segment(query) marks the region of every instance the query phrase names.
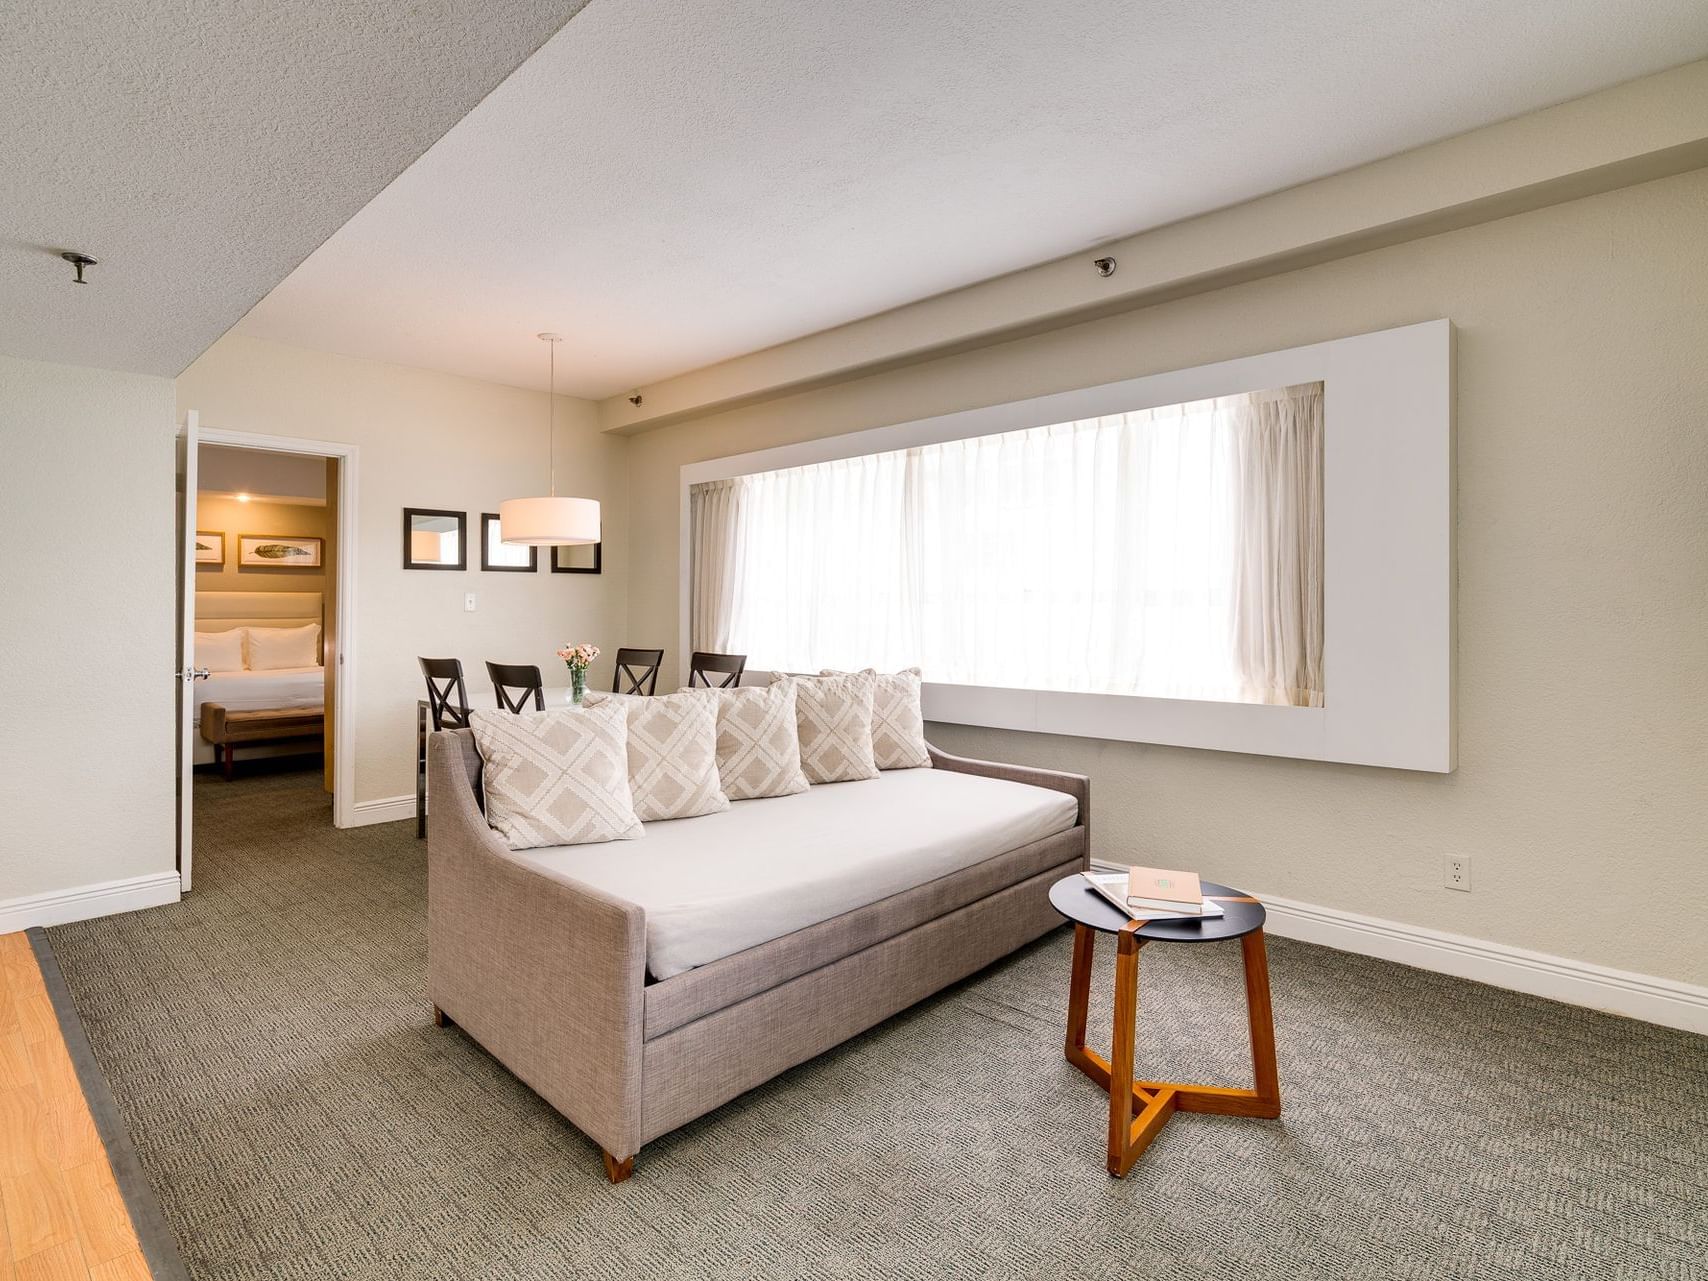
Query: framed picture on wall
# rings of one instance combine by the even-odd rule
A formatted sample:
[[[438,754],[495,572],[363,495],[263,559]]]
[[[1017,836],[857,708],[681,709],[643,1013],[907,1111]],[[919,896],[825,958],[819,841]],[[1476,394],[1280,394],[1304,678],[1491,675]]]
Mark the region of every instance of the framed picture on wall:
[[[194,562],[199,565],[208,564],[224,566],[225,560],[225,536],[223,532],[198,530],[195,535]]]
[[[570,545],[555,545],[552,550],[551,573],[561,573],[601,574],[602,570],[602,543]]]
[[[315,569],[322,567],[323,540],[317,537],[258,535],[239,535],[239,567]]]
[[[481,517],[481,570],[495,572],[536,572],[538,565],[538,547],[506,544],[502,541],[499,515],[484,512]]]

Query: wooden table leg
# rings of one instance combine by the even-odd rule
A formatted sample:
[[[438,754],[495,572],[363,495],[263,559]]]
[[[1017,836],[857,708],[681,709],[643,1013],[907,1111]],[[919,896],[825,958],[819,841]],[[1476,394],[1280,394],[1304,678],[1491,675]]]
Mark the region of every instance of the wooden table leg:
[[[1067,1059],[1084,1070],[1085,1065],[1086,1035],[1089,995],[1095,944],[1095,931],[1086,925],[1075,923],[1066,1034],[1065,1051]]]
[[[1131,930],[1123,930],[1118,936],[1114,999],[1114,1011],[1110,1061],[1108,1144],[1108,1169],[1111,1174],[1122,1176],[1131,1163],[1124,1161],[1132,1118],[1132,1092],[1136,1031],[1139,940]]]
[[[1272,1118],[1281,1116],[1281,1105],[1265,939],[1263,930],[1259,929],[1241,938],[1256,1097],[1263,1108],[1254,1115]]]

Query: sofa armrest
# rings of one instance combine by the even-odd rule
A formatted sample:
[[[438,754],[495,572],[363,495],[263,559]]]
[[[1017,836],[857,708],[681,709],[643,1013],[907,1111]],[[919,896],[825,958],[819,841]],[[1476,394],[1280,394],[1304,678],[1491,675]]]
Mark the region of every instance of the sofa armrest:
[[[616,1159],[632,1156],[640,1145],[646,923],[642,908],[589,887],[556,882],[521,863],[489,827],[478,806],[464,748],[455,731],[431,734],[428,753],[432,803],[428,836],[428,992],[431,1002]]]
[[[1017,764],[978,760],[955,756],[927,744],[932,766],[938,769],[1001,779],[1062,792],[1075,798],[1078,808],[1078,825],[1087,830],[1087,859],[1090,851],[1089,827],[1090,823],[1089,800],[1090,781],[1087,776]]]

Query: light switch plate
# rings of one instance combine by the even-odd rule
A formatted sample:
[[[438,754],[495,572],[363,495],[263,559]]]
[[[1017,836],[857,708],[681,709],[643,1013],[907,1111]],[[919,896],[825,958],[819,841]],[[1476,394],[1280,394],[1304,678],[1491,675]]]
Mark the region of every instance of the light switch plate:
[[[475,612],[477,603],[475,593],[470,592],[465,595],[465,600],[464,607],[466,612]]]

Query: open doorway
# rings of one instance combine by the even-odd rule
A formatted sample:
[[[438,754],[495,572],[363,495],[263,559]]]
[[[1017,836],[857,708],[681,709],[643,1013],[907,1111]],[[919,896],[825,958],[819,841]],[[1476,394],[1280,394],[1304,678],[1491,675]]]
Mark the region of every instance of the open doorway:
[[[304,799],[331,824],[343,826],[350,782],[347,663],[351,634],[354,450],[347,446],[197,429],[193,414],[186,426],[180,464],[181,526],[184,536],[179,593],[184,660],[180,688],[179,866],[184,891],[191,889],[195,833],[202,825],[250,821],[281,788],[291,792],[299,812]]]

